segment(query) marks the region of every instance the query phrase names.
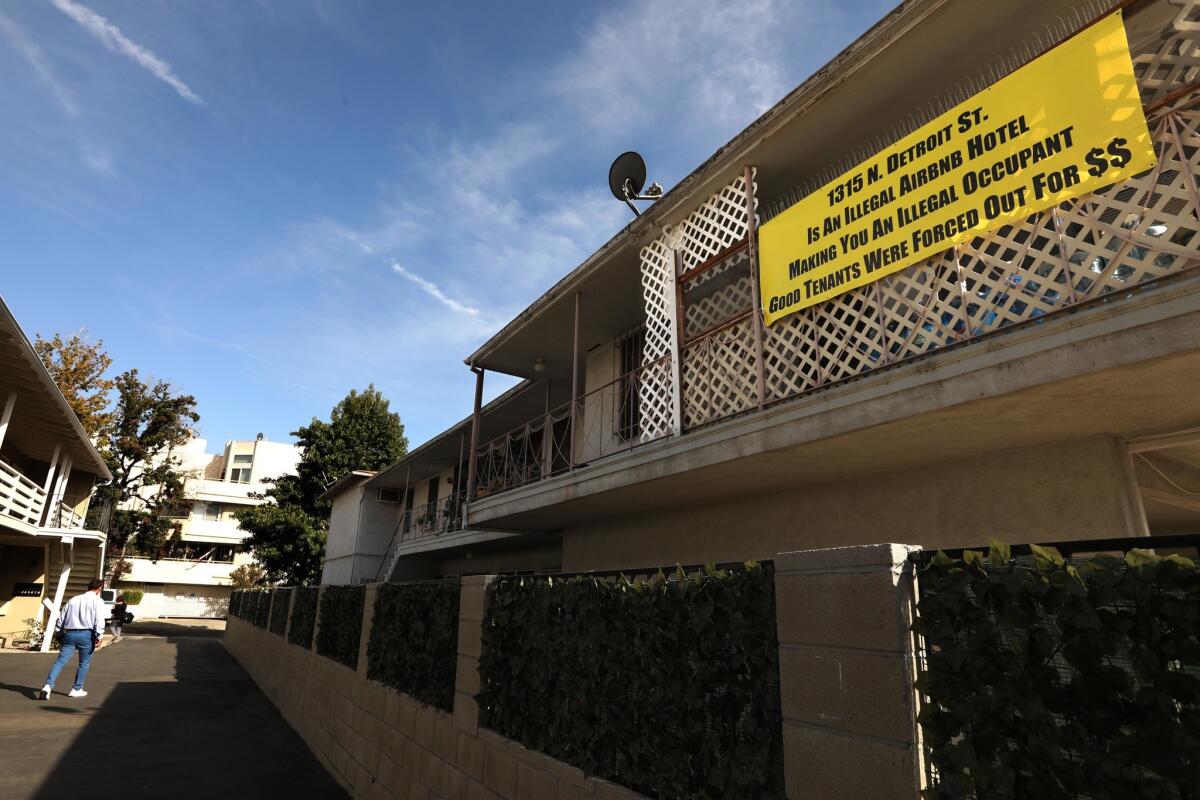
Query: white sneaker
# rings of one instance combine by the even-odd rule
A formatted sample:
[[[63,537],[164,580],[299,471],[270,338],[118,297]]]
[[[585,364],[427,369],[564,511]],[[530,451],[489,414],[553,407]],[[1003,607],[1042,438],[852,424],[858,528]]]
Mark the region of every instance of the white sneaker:
[[[38,699],[46,700],[50,699],[52,689],[50,685],[46,683],[38,693],[39,696]]]
[[[68,693],[68,697],[74,698],[83,697],[89,693],[81,689],[73,689]]]

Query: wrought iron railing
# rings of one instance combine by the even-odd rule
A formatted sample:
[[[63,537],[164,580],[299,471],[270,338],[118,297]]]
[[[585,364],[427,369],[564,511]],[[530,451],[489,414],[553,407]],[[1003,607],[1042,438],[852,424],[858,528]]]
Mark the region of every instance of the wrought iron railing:
[[[46,523],[46,527],[65,529],[84,528],[84,517],[73,508],[60,501],[56,504],[49,517]]]
[[[36,526],[39,522],[46,499],[46,495],[41,488],[7,463],[0,461],[0,513],[22,522]]]
[[[661,423],[662,405],[647,403],[647,386],[660,384],[662,376],[670,371],[669,354],[645,364],[581,396],[574,402],[569,401],[480,446],[476,452],[476,498],[488,496],[583,467],[599,459],[669,435],[671,429]],[[659,412],[658,416],[646,413],[651,408]]]
[[[466,491],[463,491],[430,503],[425,503],[403,511],[388,548],[378,570],[376,580],[383,581],[389,578],[400,556],[402,545],[422,538],[450,533],[463,529]]]

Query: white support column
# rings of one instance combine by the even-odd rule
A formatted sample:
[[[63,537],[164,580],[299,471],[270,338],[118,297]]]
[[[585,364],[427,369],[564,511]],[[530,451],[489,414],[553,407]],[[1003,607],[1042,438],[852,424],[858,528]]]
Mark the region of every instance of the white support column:
[[[64,495],[73,465],[73,457],[68,455],[63,459],[63,464],[55,484],[54,491],[47,496],[46,505],[42,517],[42,526],[47,527],[53,527],[52,522],[55,518],[58,506]]]
[[[12,413],[17,395],[17,391],[13,390],[9,394],[5,403],[3,411],[0,415],[0,446],[2,446],[11,418]]]
[[[50,612],[48,617],[43,636],[40,652],[49,652],[50,646],[61,609],[73,562],[73,536],[64,536],[60,544],[61,569],[53,603],[43,600]],[[69,544],[71,549],[69,558],[66,548]]]
[[[61,444],[56,444],[49,465],[46,477],[42,489],[44,495],[49,496],[51,491],[52,484],[56,473],[59,459],[61,452]]]

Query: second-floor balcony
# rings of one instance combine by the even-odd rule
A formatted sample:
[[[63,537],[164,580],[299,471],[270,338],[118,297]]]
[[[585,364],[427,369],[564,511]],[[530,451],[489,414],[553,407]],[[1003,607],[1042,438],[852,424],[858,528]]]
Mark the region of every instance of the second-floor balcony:
[[[11,465],[0,461],[0,513],[22,523],[37,527],[46,504],[46,495],[42,488],[26,477]]]
[[[453,532],[463,528],[462,518],[464,493],[458,493],[448,497],[418,505],[404,511],[399,525],[400,531],[399,541],[406,542],[424,537]]]

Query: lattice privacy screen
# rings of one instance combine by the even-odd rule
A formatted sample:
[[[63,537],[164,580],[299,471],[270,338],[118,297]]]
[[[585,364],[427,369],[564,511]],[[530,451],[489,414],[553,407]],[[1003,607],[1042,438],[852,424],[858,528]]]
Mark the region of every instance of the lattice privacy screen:
[[[767,401],[783,399],[893,363],[1180,272],[1200,263],[1200,200],[1196,179],[1200,150],[1200,114],[1191,100],[1170,96],[1200,76],[1200,0],[1185,0],[1172,24],[1133,58],[1154,138],[1157,165],[1142,175],[1000,229],[902,271],[786,318],[766,329],[763,344]],[[642,250],[642,277],[647,316],[647,360],[674,351],[673,249],[681,249],[684,273],[745,237],[745,187],[739,179],[712,197],[688,219]],[[680,361],[682,428],[691,428],[757,407],[757,354],[750,314],[683,346]],[[686,305],[685,328],[689,333],[705,328],[704,321],[736,317],[731,298],[749,304],[749,277]],[[642,395],[643,409],[671,409],[669,386]],[[658,438],[664,431],[648,427],[643,437]]]

